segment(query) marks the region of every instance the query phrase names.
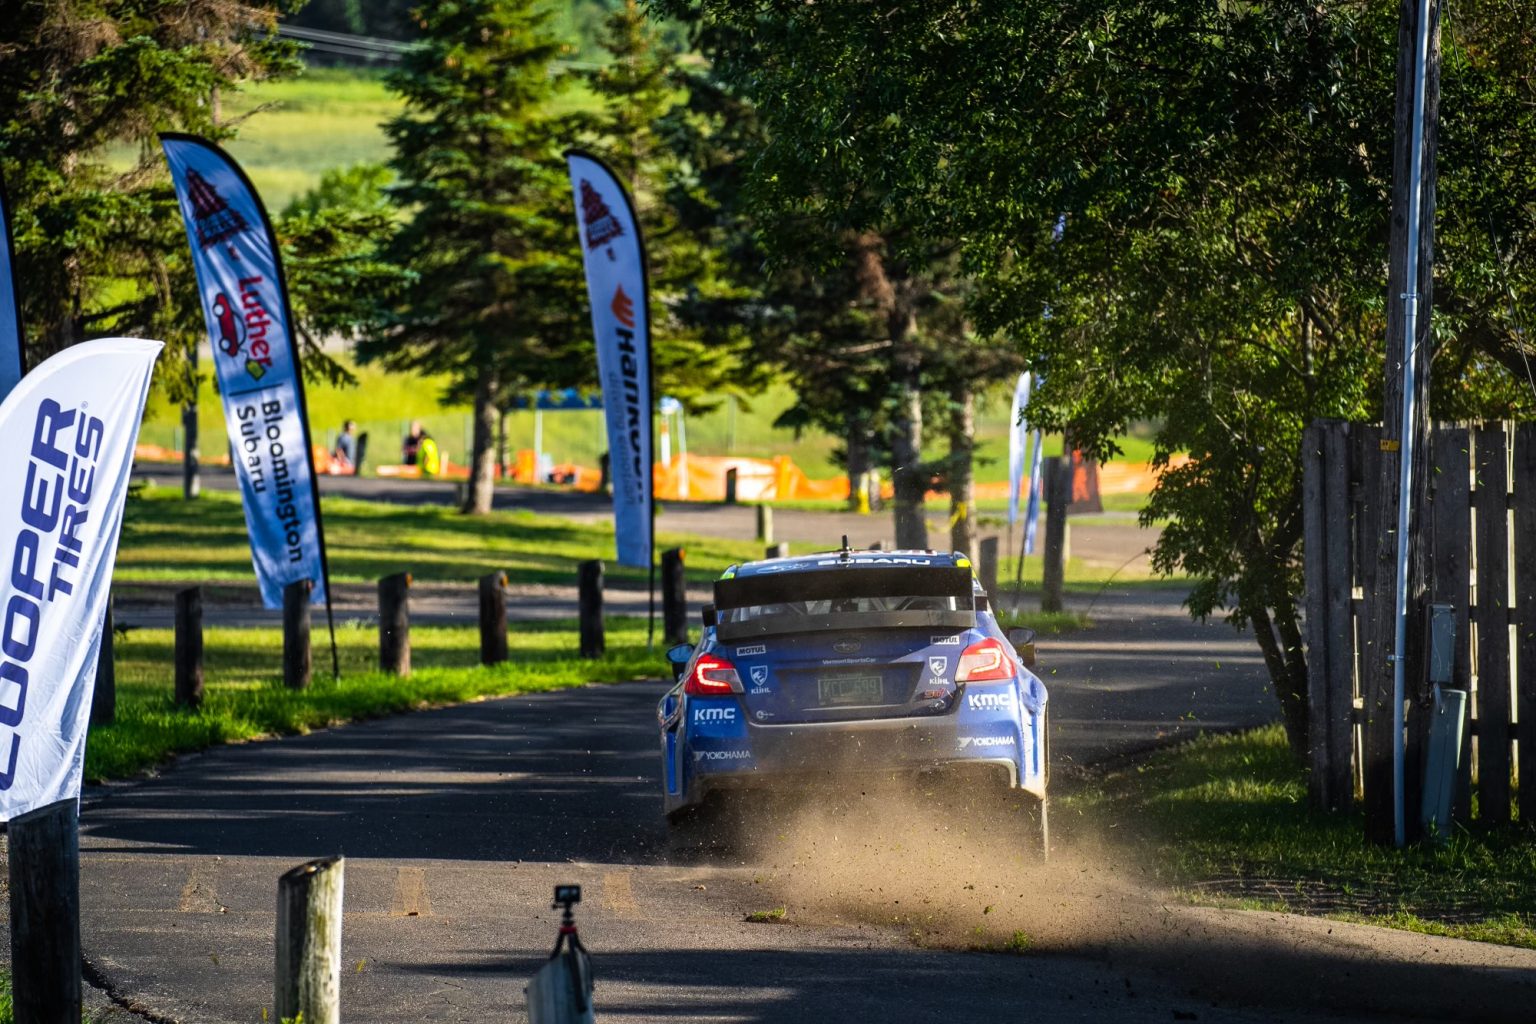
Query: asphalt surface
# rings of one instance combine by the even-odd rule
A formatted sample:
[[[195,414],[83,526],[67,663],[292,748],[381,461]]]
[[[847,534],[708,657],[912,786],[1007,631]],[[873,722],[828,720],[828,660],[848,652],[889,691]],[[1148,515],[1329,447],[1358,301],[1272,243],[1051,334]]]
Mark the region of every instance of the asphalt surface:
[[[473,703],[182,758],[156,778],[89,791],[82,815],[82,899],[87,963],[113,1000],[159,1022],[251,1022],[270,1006],[274,888],[278,874],[310,857],[346,855],[343,1002],[346,1020],[380,1022],[523,1020],[522,986],[554,941],[548,893],[555,882],[582,883],[581,933],[596,957],[602,1021],[949,1021],[961,1016],[1024,1021],[1275,1021],[1375,1019],[1367,1007],[1475,1019],[1521,1019],[1465,1010],[1468,987],[1497,1002],[1535,994],[1536,956],[1475,946],[1322,922],[1181,908],[1102,867],[1077,866],[1071,855],[1037,891],[1028,873],[1008,878],[1020,901],[1058,908],[1028,926],[1040,949],[1024,957],[954,951],[955,936],[937,932],[914,945],[910,923],[892,927],[888,903],[840,905],[845,878],[831,860],[736,852],[700,859],[669,853],[659,806],[654,705],[665,686],[643,682]],[[1055,756],[1062,767],[1115,758],[1199,728],[1230,728],[1269,720],[1272,706],[1251,641],[1224,627],[1190,624],[1168,591],[1128,590],[1099,598],[1094,629],[1041,643],[1041,667],[1051,687]],[[957,848],[940,887],[923,895],[958,912],[993,866]],[[883,864],[858,865],[860,875],[896,872],[908,856],[898,828]],[[787,905],[786,924],[747,923],[748,912]],[[1073,844],[1068,821],[1055,826],[1065,849]],[[1427,1003],[1414,986],[1436,979]]]

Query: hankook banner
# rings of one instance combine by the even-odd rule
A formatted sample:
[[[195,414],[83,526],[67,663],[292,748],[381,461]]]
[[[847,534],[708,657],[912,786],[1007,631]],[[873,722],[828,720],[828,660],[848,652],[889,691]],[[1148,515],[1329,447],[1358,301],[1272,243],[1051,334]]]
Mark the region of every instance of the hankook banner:
[[[575,198],[607,426],[618,563],[638,567],[651,567],[653,554],[652,403],[648,287],[644,249],[633,207],[623,187],[605,165],[592,156],[575,150],[565,153]]]
[[[291,330],[291,315],[274,235],[257,194],[237,164],[218,147],[197,137],[166,133],[161,136],[187,232],[208,331],[263,604],[270,609],[281,608],[284,586],[305,579],[313,581],[312,603],[325,603],[327,574],[303,388]]]
[[[19,295],[15,286],[14,267],[14,248],[9,218],[9,205],[3,182],[0,182],[0,401],[20,382],[24,371],[23,338],[19,306]]]
[[[0,578],[0,821],[78,795],[97,661],[134,450],[159,342],[133,339],[102,339],[75,345],[43,362],[22,380],[0,404],[0,484],[0,563],[10,567]]]

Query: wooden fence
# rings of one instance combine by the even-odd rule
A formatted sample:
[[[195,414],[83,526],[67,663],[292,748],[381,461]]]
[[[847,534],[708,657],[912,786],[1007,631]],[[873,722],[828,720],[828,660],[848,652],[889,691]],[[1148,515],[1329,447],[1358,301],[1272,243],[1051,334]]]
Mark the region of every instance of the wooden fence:
[[[1429,504],[1424,508],[1430,601],[1452,605],[1457,625],[1450,687],[1471,691],[1471,749],[1453,817],[1472,821],[1472,786],[1477,794],[1476,820],[1489,824],[1536,820],[1536,423],[1493,423],[1474,426],[1440,425],[1431,430]],[[1391,701],[1368,708],[1371,658],[1386,659],[1388,652],[1363,652],[1374,615],[1391,615],[1393,609],[1370,606],[1378,575],[1394,568],[1379,561],[1373,496],[1381,455],[1381,429],[1372,425],[1320,420],[1306,430],[1303,442],[1304,542],[1311,748],[1311,796],[1317,805],[1337,809],[1363,798],[1369,814],[1391,813]],[[1417,821],[1430,697],[1430,682],[1423,676],[1407,679],[1405,792],[1407,818]]]

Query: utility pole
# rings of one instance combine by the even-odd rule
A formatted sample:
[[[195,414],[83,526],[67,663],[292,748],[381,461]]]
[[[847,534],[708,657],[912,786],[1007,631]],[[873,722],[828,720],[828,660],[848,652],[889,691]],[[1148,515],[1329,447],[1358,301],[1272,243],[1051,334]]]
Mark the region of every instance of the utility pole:
[[[1418,712],[1422,709],[1425,645],[1421,629],[1402,626],[1421,622],[1428,579],[1424,522],[1411,514],[1424,508],[1427,495],[1428,400],[1440,50],[1440,0],[1400,0],[1400,17],[1388,287],[1386,356],[1380,467],[1372,500],[1375,512],[1376,560],[1363,668],[1366,716],[1365,787],[1368,836],[1401,846],[1418,815],[1404,812],[1411,799],[1406,784],[1419,778],[1418,766],[1404,764],[1403,729],[1420,729],[1422,713],[1406,722],[1405,703]]]

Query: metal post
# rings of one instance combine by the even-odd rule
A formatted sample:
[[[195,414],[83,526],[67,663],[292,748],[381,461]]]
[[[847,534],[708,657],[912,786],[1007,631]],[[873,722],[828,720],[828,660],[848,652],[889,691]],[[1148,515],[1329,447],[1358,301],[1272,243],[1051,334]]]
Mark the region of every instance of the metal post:
[[[1404,701],[1406,693],[1405,666],[1408,609],[1407,605],[1410,508],[1415,440],[1419,253],[1421,223],[1424,114],[1429,38],[1429,0],[1419,0],[1416,44],[1412,126],[1408,171],[1409,191],[1405,283],[1408,290],[1401,297],[1404,308],[1404,332],[1403,391],[1394,603],[1395,619],[1393,662],[1393,770],[1394,842],[1400,849],[1406,842],[1404,796]]]

